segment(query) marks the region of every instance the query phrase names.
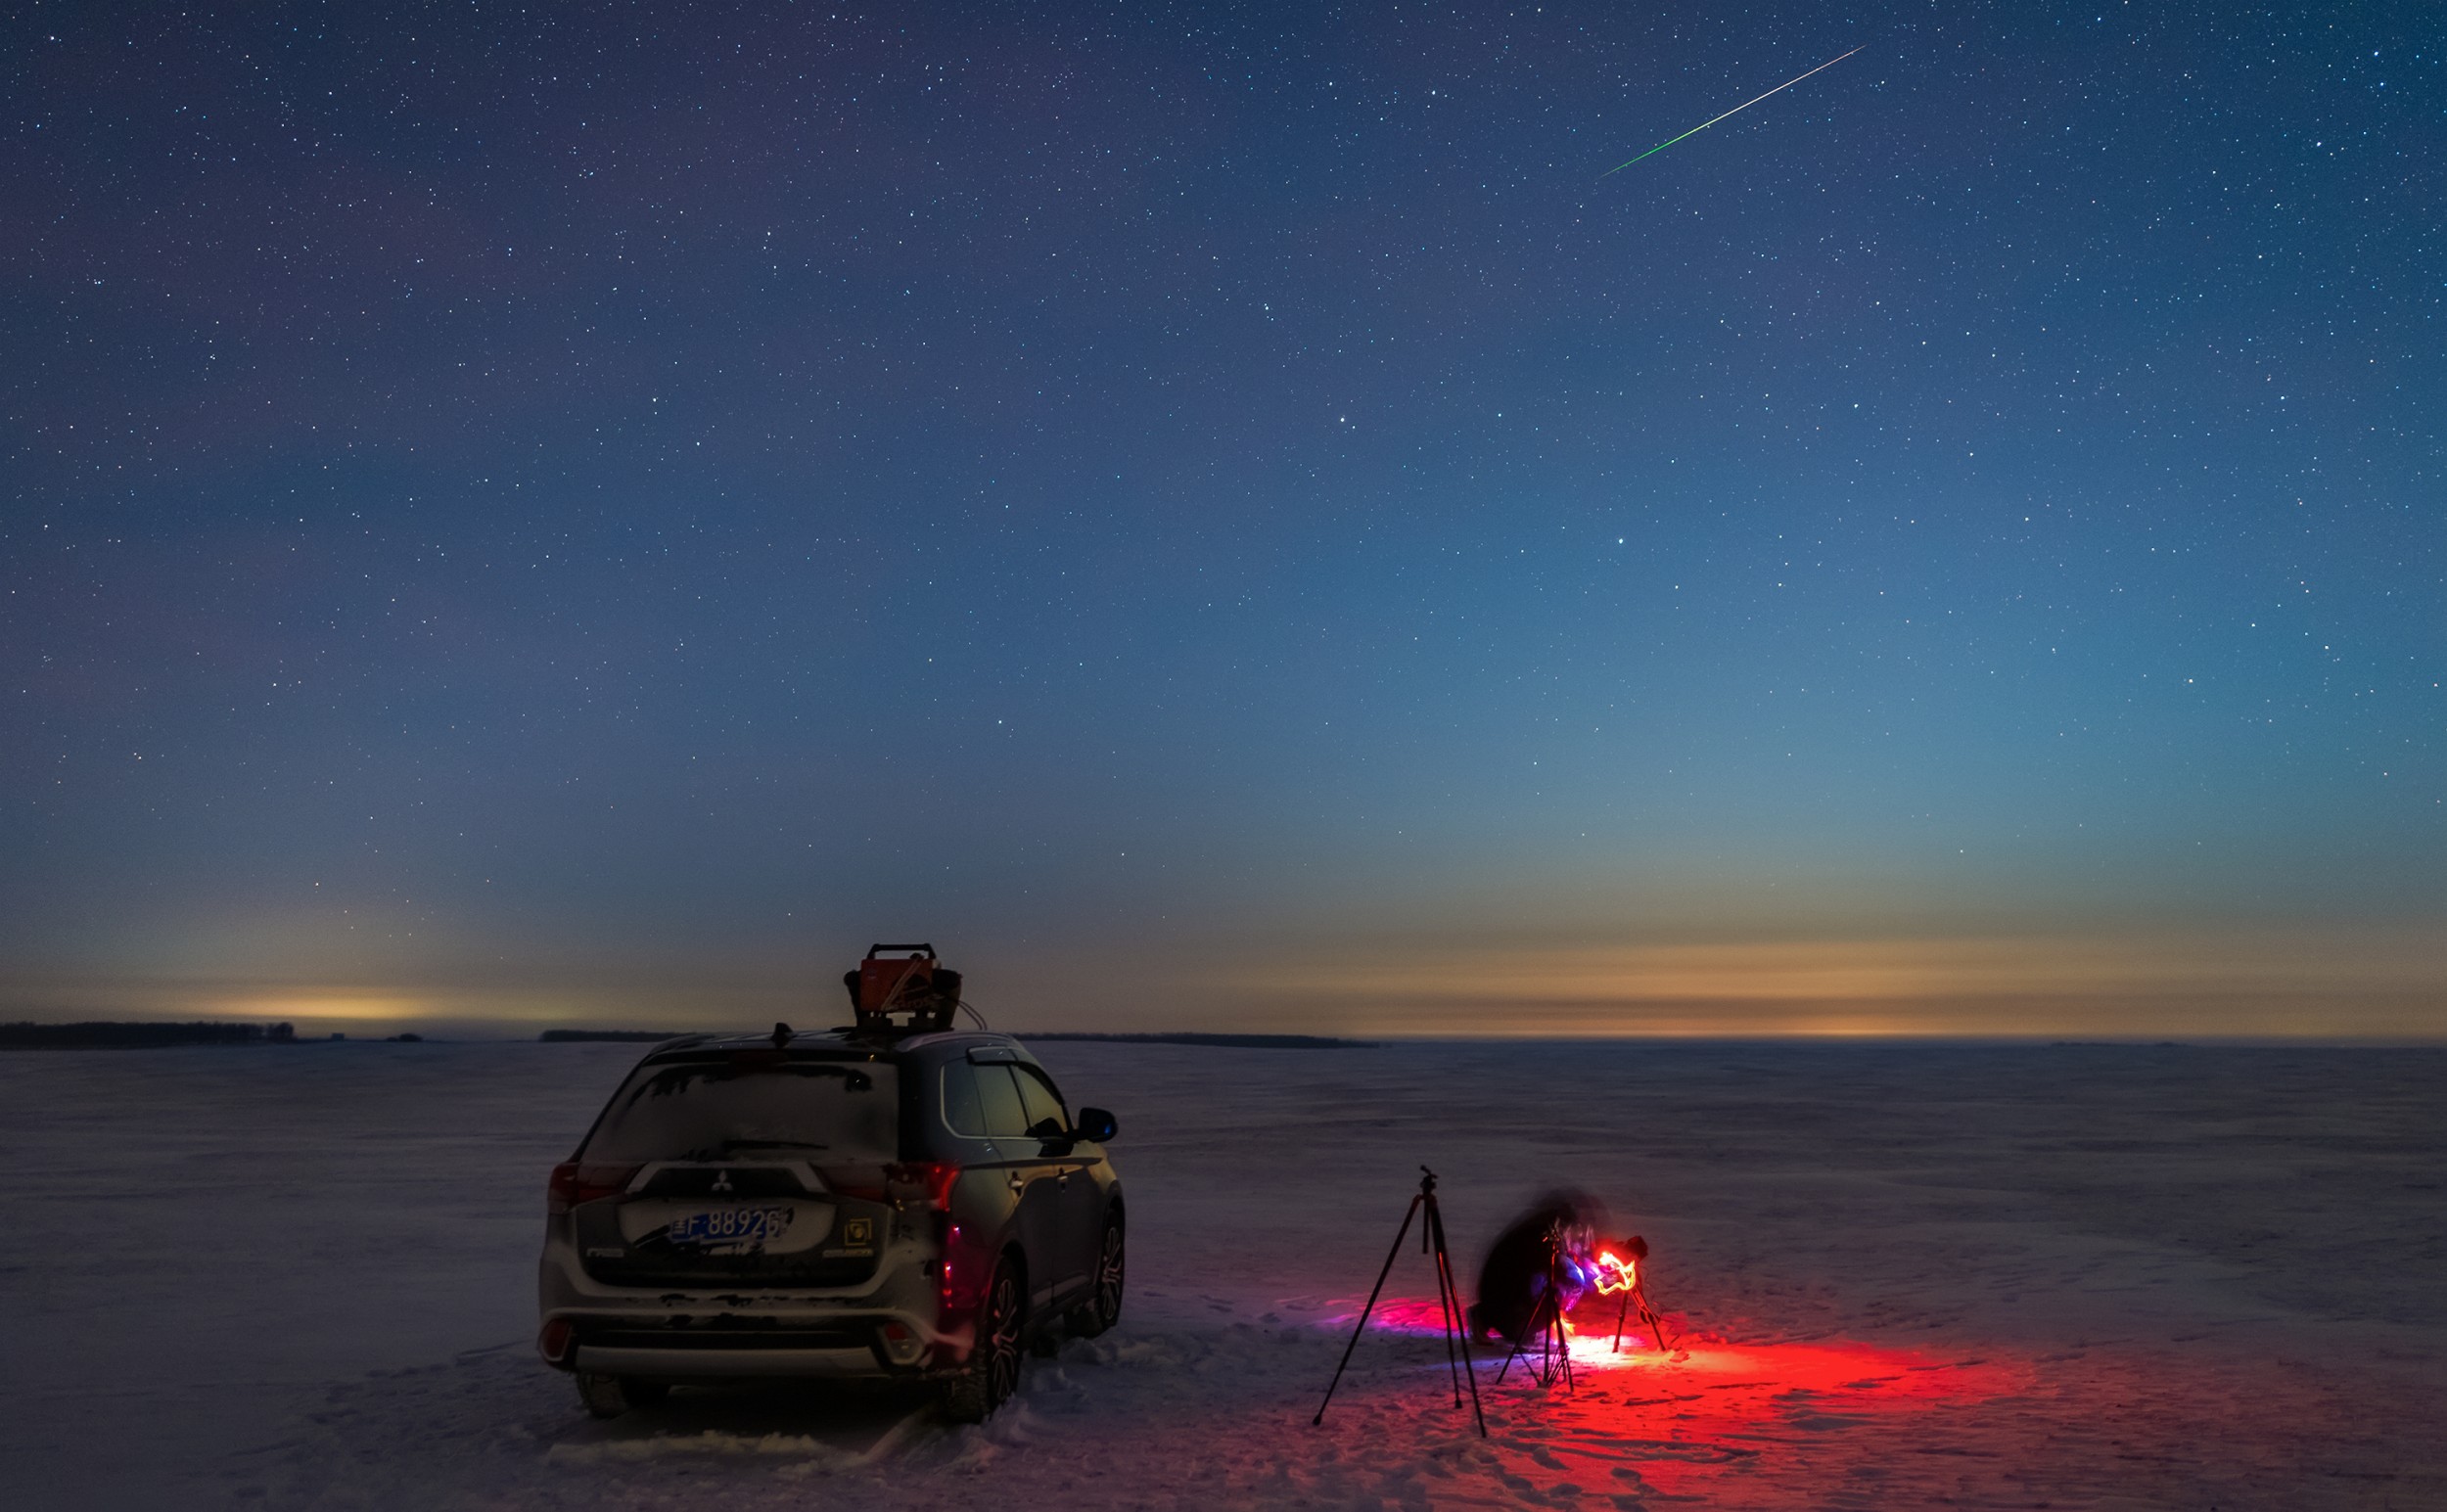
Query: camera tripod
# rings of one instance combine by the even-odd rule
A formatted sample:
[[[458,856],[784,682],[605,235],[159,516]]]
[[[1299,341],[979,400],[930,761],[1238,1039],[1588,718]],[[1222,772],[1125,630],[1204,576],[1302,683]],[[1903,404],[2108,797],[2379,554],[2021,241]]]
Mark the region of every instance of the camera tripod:
[[[1312,1425],[1318,1426],[1371,1314],[1412,1221],[1424,1207],[1426,1217],[1422,1227],[1422,1252],[1433,1258],[1455,1409],[1460,1405],[1461,1381],[1467,1377],[1472,1409],[1481,1438],[1488,1437],[1473,1369],[1469,1356],[1468,1324],[1453,1270],[1436,1192],[1437,1176],[1422,1165],[1422,1178],[1340,1362]],[[1459,1351],[1457,1360],[1454,1350],[1457,1339]]]
[[[1643,1277],[1625,1289],[1613,1344],[1613,1352],[1620,1352],[1625,1329],[1635,1305],[1643,1323],[1649,1330],[1652,1344],[1661,1353],[1670,1352],[1673,1347],[1667,1342],[1663,1320],[1656,1312],[1647,1296]]]
[[[1535,1362],[1527,1366],[1539,1387],[1548,1388],[1560,1378],[1569,1390],[1577,1390],[1563,1315],[1564,1237],[1559,1223],[1549,1228],[1547,1236],[1548,1258],[1545,1288],[1521,1339],[1516,1340],[1499,1374],[1498,1385],[1502,1382],[1514,1358],[1529,1358],[1531,1349],[1535,1349]]]

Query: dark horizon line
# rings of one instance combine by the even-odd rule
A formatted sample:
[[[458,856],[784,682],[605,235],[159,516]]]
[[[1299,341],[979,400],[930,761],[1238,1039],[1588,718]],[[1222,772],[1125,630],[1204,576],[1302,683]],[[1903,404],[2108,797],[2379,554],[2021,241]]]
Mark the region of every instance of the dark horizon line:
[[[1023,1040],[1255,1048],[1375,1048],[1390,1044],[1576,1043],[1600,1044],[1633,1041],[1708,1046],[1766,1046],[1868,1044],[1881,1046],[2165,1049],[2209,1048],[2373,1049],[2447,1049],[2447,1035],[2193,1034],[2177,1037],[2145,1033],[2124,1036],[2023,1033],[1756,1032],[1693,1033],[1629,1030],[1605,1033],[1411,1033],[1378,1031],[1370,1038],[1224,1031],[1001,1031]],[[175,1048],[203,1045],[250,1046],[400,1042],[396,1032],[327,1031],[282,1035],[286,1024],[183,1019],[43,1021],[22,1019],[0,1023],[0,1049]],[[608,1042],[649,1043],[695,1034],[758,1032],[760,1025],[736,1030],[652,1031],[562,1028],[528,1032],[445,1036],[416,1031],[410,1042],[452,1044]],[[460,1027],[529,1028],[532,1021],[479,1019],[449,1021]]]

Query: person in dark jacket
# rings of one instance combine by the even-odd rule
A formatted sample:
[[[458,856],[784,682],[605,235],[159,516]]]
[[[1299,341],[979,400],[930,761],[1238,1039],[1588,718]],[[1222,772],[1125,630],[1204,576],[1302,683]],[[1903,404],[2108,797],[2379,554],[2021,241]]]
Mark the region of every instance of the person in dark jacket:
[[[1466,1314],[1475,1338],[1499,1337],[1514,1347],[1524,1345],[1547,1318],[1549,1274],[1561,1276],[1559,1305],[1567,1311],[1585,1289],[1575,1262],[1590,1253],[1604,1210],[1589,1195],[1567,1189],[1546,1194],[1502,1231],[1488,1252],[1481,1267],[1476,1300]],[[1557,1247],[1562,1249],[1562,1263],[1557,1263]]]

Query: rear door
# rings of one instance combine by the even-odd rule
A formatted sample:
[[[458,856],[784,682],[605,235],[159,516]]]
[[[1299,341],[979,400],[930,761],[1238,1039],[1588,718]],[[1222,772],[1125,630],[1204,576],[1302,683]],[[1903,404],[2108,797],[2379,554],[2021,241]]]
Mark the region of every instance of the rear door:
[[[1063,1164],[1045,1157],[1043,1141],[1027,1131],[1044,1116],[1032,1117],[1018,1077],[1017,1055],[1007,1047],[990,1046],[972,1050],[969,1056],[985,1126],[1000,1158],[995,1163],[1018,1205],[1017,1225],[1029,1262],[1032,1303],[1042,1307],[1072,1292],[1082,1280],[1080,1256],[1069,1239],[1065,1206],[1067,1174]]]
[[[880,1203],[853,1195],[830,1172],[877,1172],[898,1154],[899,1068],[877,1058],[715,1050],[649,1061],[632,1074],[590,1134],[579,1158],[590,1165],[630,1172],[624,1192],[573,1210],[582,1265],[596,1279],[622,1285],[687,1287],[718,1285],[835,1287],[864,1283],[876,1269],[892,1211]]]
[[[1056,1206],[1060,1211],[1059,1231],[1051,1242],[1059,1249],[1061,1272],[1084,1285],[1091,1278],[1103,1217],[1103,1190],[1090,1168],[1103,1157],[1100,1148],[1090,1142],[1054,1141],[1040,1146],[1055,1170]],[[1057,1128],[1067,1131],[1074,1125],[1070,1111],[1050,1076],[1040,1067],[1022,1059],[1012,1066],[1032,1128],[1041,1128],[1049,1119]]]

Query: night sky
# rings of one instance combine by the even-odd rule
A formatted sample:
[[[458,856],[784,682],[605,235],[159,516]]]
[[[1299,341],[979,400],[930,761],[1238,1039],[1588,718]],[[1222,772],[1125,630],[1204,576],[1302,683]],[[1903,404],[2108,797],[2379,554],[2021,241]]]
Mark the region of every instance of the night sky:
[[[0,26],[0,1011],[12,1017],[280,1016],[317,1027],[833,1021],[839,973],[873,939],[933,939],[1000,1028],[2447,1034],[2447,29],[2436,7],[2015,4],[710,7],[19,6]],[[1622,172],[1612,165],[1852,47],[1859,54]]]

